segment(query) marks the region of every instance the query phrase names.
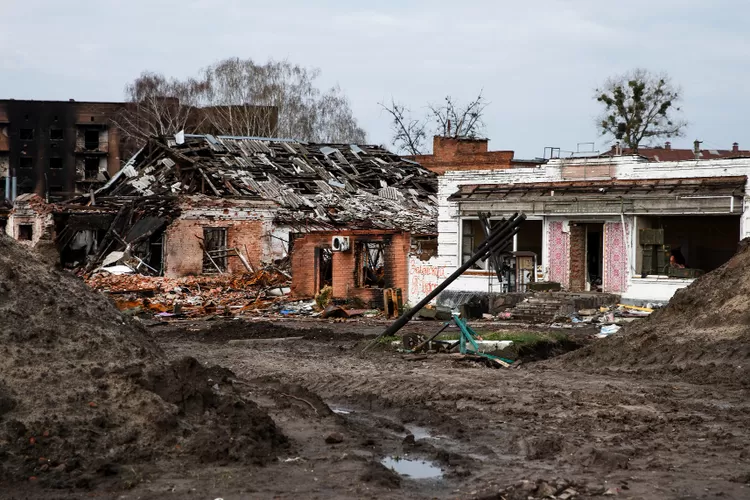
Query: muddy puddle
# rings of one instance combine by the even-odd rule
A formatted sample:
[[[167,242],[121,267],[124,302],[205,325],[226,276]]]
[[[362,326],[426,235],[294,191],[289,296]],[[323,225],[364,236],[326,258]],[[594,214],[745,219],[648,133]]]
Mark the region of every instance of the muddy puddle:
[[[402,476],[412,479],[438,479],[442,477],[442,470],[436,465],[429,461],[418,459],[413,459],[394,457],[387,457],[381,460],[381,464]]]

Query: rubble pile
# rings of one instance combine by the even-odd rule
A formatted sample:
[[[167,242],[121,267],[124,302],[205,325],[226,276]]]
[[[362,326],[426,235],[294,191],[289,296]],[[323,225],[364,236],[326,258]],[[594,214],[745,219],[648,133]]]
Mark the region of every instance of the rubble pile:
[[[178,278],[155,277],[140,275],[114,275],[107,273],[99,273],[86,278],[86,283],[92,288],[110,295],[120,310],[127,310],[133,313],[150,312],[165,317],[181,316],[194,317],[215,314],[239,315],[268,312],[281,309],[288,300],[284,297],[289,291],[290,279],[288,274],[271,266],[252,273],[191,276]]]
[[[678,291],[666,307],[656,310],[649,318],[626,326],[617,334],[551,362],[562,366],[592,369],[622,369],[661,376],[673,375],[683,380],[699,383],[727,383],[745,386],[750,385],[750,314],[750,238],[741,243],[739,252],[723,266],[699,278],[686,288]]]
[[[12,239],[0,235],[0,357],[0,481],[33,481],[52,487],[88,487],[105,480],[127,485],[127,474],[140,474],[139,467],[170,457],[206,462],[221,461],[266,462],[286,441],[270,417],[255,404],[240,397],[232,385],[233,373],[218,367],[206,368],[190,357],[170,362],[138,323],[122,316],[107,298],[68,273],[52,269]]]

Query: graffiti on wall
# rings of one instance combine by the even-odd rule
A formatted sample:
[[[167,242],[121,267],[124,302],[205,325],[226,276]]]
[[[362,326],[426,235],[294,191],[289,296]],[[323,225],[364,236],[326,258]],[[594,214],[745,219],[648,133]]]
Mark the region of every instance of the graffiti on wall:
[[[446,266],[441,266],[430,264],[430,261],[425,262],[414,256],[410,256],[409,263],[409,272],[410,278],[409,285],[409,302],[413,304],[422,299],[434,290],[444,279],[447,275]]]

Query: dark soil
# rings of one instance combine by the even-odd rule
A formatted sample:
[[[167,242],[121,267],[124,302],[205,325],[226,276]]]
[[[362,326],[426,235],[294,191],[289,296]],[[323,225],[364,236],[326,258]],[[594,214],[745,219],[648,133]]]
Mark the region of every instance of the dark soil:
[[[750,240],[744,240],[738,253],[722,267],[699,278],[688,287],[678,291],[667,306],[654,312],[648,319],[631,324],[613,336],[551,362],[550,365],[599,370],[625,370],[653,376],[666,376],[697,383],[724,383],[750,387]]]
[[[545,339],[530,343],[515,343],[500,351],[492,353],[497,356],[515,361],[519,361],[525,363],[546,360],[582,348],[588,343],[584,338],[572,337],[557,339]]]
[[[123,317],[109,300],[66,272],[56,271],[10,238],[0,236],[0,351],[0,484],[26,480],[53,487],[90,487],[102,481],[127,482],[120,473],[127,466],[150,463],[157,459],[186,455],[188,460],[265,462],[272,450],[285,444],[285,439],[265,412],[239,396],[230,382],[231,371],[204,367],[191,357],[170,362],[140,324]]]
[[[301,337],[305,340],[329,341],[336,340],[342,341],[359,340],[372,337],[350,332],[335,332],[328,328],[322,328],[312,327],[300,329],[266,321],[247,321],[239,319],[235,320],[220,320],[209,322],[193,322],[176,328],[171,325],[164,325],[154,330],[160,341],[173,340],[212,343],[224,343],[230,340],[268,339],[278,338]]]

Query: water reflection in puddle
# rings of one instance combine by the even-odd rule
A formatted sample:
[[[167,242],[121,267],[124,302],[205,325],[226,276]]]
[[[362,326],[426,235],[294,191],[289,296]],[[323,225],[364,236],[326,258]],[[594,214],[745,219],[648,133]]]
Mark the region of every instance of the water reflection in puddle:
[[[428,461],[422,460],[387,457],[380,462],[386,467],[393,470],[400,475],[407,476],[413,479],[426,479],[439,478],[443,475],[439,467]]]

